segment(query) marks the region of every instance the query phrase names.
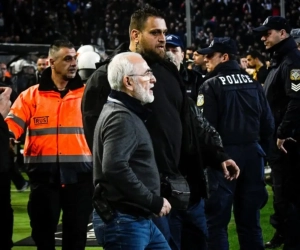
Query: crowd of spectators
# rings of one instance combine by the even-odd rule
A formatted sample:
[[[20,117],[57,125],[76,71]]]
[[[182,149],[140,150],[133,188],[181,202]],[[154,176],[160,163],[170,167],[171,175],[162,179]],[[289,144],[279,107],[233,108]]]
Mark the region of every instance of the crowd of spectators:
[[[131,13],[145,4],[149,4],[165,12],[169,33],[179,35],[186,45],[186,31],[185,0],[179,0],[90,0],[66,0],[62,1],[52,0],[0,0],[0,42],[50,44],[55,39],[62,36],[66,37],[76,45],[87,44],[93,44],[107,50],[112,50],[121,43],[128,40],[128,26]],[[253,34],[251,29],[262,23],[267,16],[274,15],[280,15],[280,0],[191,0],[192,44],[196,47],[204,47],[211,43],[214,36],[229,36],[236,40],[241,55],[252,49],[261,49],[261,44]],[[293,28],[300,27],[300,0],[285,0],[285,15]]]

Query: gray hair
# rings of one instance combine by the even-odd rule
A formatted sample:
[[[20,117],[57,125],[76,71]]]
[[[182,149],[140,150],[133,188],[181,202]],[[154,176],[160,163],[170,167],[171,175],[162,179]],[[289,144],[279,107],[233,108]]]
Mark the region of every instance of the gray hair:
[[[125,52],[115,55],[109,64],[107,72],[109,84],[110,84],[111,89],[118,91],[121,91],[123,87],[123,79],[124,75],[129,75],[134,73],[134,66],[130,59],[132,56],[136,56],[141,57],[141,55],[137,53],[133,52]]]

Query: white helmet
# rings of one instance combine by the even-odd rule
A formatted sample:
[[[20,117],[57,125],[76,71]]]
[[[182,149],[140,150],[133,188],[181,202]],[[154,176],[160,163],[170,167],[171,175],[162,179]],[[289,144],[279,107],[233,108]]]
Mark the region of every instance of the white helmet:
[[[92,51],[97,53],[100,54],[100,51],[93,45],[84,45],[80,47],[79,48],[77,51],[78,55],[79,55],[86,52]]]
[[[83,81],[86,81],[96,69],[96,63],[99,63],[101,60],[101,58],[99,54],[93,51],[86,51],[88,52],[80,53],[77,58],[78,72],[80,76]]]
[[[12,70],[12,74],[16,74],[20,73],[20,72],[25,70],[26,72],[23,73],[28,73],[34,74],[36,67],[35,63],[28,61],[24,59],[19,59],[19,60],[14,62],[10,64],[10,66]],[[28,72],[27,71],[27,69],[29,69]]]

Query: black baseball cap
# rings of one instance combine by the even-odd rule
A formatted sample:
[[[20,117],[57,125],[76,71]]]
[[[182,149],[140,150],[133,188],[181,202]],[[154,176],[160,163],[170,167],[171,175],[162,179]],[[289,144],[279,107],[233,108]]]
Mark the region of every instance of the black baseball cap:
[[[286,19],[280,16],[268,16],[261,26],[258,27],[253,29],[254,32],[266,32],[266,31],[274,29],[275,30],[280,30],[284,29],[287,33],[290,33],[291,32],[291,28]]]
[[[300,28],[296,28],[298,29],[292,29],[290,34],[294,39],[296,43],[300,43]]]
[[[202,55],[210,54],[216,52],[232,54],[237,54],[237,49],[236,42],[230,38],[228,37],[214,37],[213,41],[211,43],[208,48],[198,49],[197,52],[199,54],[204,54]]]

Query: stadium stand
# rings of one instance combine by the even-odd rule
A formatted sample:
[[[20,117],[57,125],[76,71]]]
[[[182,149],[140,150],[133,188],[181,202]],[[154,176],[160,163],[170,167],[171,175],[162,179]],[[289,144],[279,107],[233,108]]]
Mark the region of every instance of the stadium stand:
[[[179,0],[151,0],[147,1],[139,0],[66,0],[62,1],[50,0],[16,0],[10,1],[0,0],[0,43],[6,42],[15,43],[49,44],[58,37],[66,37],[76,45],[87,44],[99,45],[101,49],[111,50],[128,39],[128,27],[130,14],[135,10],[146,4],[149,4],[164,11],[170,33],[179,35],[186,45],[185,8],[185,0]],[[262,45],[252,33],[252,27],[257,27],[267,16],[280,14],[279,0],[192,0],[191,4],[192,26],[192,42],[195,47],[203,47],[208,45],[214,36],[229,36],[237,41],[240,54],[244,54],[251,49],[263,50]],[[285,15],[293,28],[300,27],[300,0],[285,0],[285,7],[286,11]]]

